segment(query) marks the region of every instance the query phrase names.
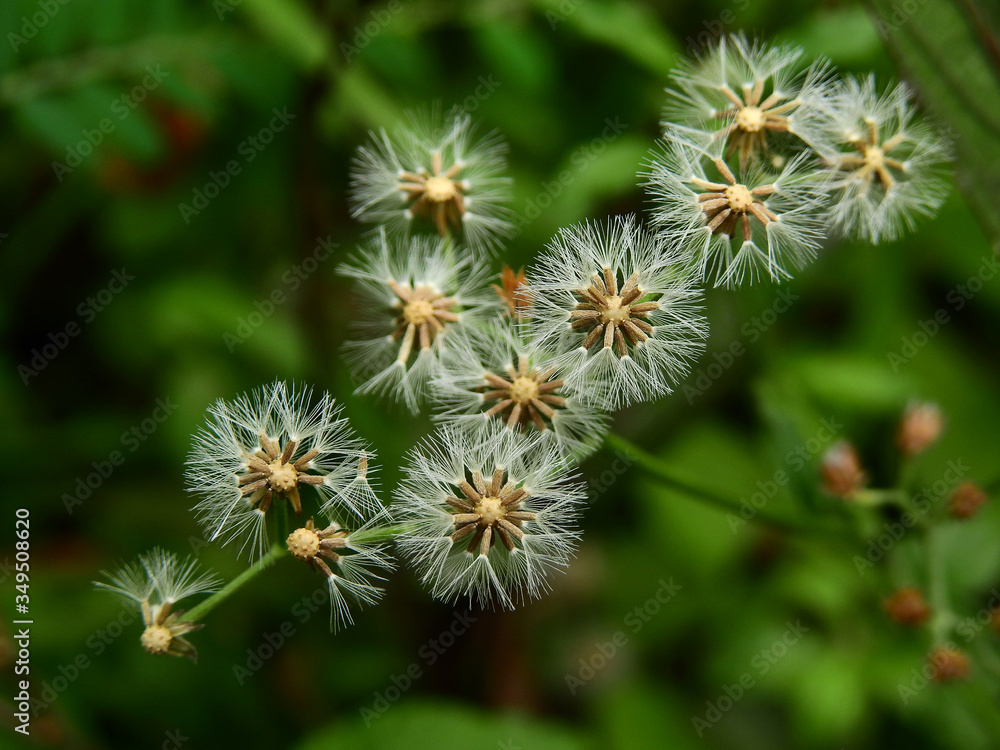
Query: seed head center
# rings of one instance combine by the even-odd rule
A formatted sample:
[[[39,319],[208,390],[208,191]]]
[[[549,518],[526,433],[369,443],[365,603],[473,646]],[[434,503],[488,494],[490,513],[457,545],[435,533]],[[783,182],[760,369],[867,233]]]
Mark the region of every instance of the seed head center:
[[[270,463],[269,466],[271,473],[268,478],[268,482],[271,489],[280,494],[286,494],[295,489],[298,483],[298,472],[292,464],[284,464],[280,457]]]
[[[420,325],[426,322],[433,316],[435,311],[431,302],[425,299],[416,298],[411,300],[404,305],[402,316],[406,323],[416,325]]]
[[[537,381],[533,378],[521,375],[514,379],[508,391],[510,397],[515,403],[524,404],[530,403],[533,399],[537,399],[539,395],[539,390]]]
[[[307,561],[315,558],[320,550],[320,538],[316,531],[310,528],[303,527],[297,529],[290,534],[286,541],[286,545],[290,553],[299,560]]]
[[[424,194],[427,200],[434,203],[442,203],[454,199],[458,192],[454,181],[447,177],[443,176],[433,176],[426,179],[424,187]]]
[[[765,123],[765,118],[764,114],[760,108],[756,106],[745,106],[738,111],[736,118],[736,124],[739,129],[745,132],[752,133],[760,132],[763,128]]]
[[[483,526],[493,526],[500,519],[505,517],[506,513],[506,508],[504,507],[500,498],[493,496],[484,496],[478,502],[475,508],[475,512],[480,515],[479,523]]]
[[[745,186],[741,184],[735,184],[728,186],[725,190],[725,196],[728,201],[730,210],[735,213],[746,213],[754,203],[754,198],[750,190]]]
[[[141,644],[146,651],[155,654],[161,654],[167,652],[173,639],[173,636],[169,628],[164,625],[158,625],[154,624],[146,628],[141,637]]]
[[[866,165],[873,170],[878,170],[885,167],[885,153],[883,149],[877,146],[867,146],[864,151],[864,157]]]
[[[621,296],[614,295],[608,297],[608,303],[601,311],[601,322],[605,324],[609,323],[613,325],[618,324],[630,318],[630,305],[623,305]]]

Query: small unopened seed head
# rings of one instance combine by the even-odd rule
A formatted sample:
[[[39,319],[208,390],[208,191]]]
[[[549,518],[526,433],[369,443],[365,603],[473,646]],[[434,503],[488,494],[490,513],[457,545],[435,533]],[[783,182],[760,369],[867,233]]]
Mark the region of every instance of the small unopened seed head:
[[[914,587],[904,587],[899,589],[883,601],[883,606],[886,612],[892,620],[899,624],[907,626],[918,626],[922,624],[929,618],[931,611],[920,590]]]
[[[897,436],[897,445],[903,454],[908,457],[913,457],[923,452],[937,441],[942,431],[943,425],[943,418],[939,408],[936,404],[928,402],[913,402],[907,406],[899,425]]]
[[[170,649],[174,636],[170,629],[166,626],[161,624],[153,624],[145,629],[140,639],[141,644],[146,651],[153,654],[164,654]]]
[[[853,445],[845,441],[840,441],[829,448],[823,457],[821,464],[822,485],[824,490],[829,494],[846,499],[852,499],[855,495],[865,484],[867,477],[862,468],[859,456]]]
[[[929,662],[932,669],[932,679],[939,683],[945,683],[963,680],[969,676],[970,664],[968,656],[961,650],[947,646],[942,646],[934,649],[929,656]]]
[[[969,480],[959,484],[951,494],[948,507],[949,514],[956,519],[967,519],[975,515],[979,508],[987,502],[989,496],[977,485]]]
[[[308,561],[314,559],[317,555],[320,549],[320,544],[321,540],[318,533],[313,528],[303,527],[295,530],[287,537],[286,544],[289,552],[298,559],[304,561]]]

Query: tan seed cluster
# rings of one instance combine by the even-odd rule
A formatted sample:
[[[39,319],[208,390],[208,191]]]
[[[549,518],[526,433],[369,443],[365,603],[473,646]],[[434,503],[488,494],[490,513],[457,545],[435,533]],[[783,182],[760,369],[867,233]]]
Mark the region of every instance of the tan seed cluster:
[[[457,485],[463,497],[448,496],[445,500],[454,510],[453,517],[455,531],[450,538],[454,543],[471,536],[466,550],[471,553],[478,548],[480,555],[486,555],[499,538],[508,551],[516,549],[514,539],[524,538],[523,523],[536,520],[536,514],[520,510],[520,506],[529,495],[524,489],[504,480],[506,473],[503,468],[497,468],[488,484],[480,472],[472,472],[472,483],[464,480]]]

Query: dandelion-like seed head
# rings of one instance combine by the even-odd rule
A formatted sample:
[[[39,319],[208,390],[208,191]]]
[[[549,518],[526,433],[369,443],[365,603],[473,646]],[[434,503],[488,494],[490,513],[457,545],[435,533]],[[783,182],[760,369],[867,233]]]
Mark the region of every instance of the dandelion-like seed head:
[[[834,203],[830,218],[831,228],[848,235],[876,242],[898,238],[904,230],[914,228],[916,217],[933,215],[947,191],[941,174],[949,156],[949,149],[943,139],[918,119],[907,86],[900,84],[879,93],[873,75],[863,79],[848,77],[837,88],[827,105],[826,133],[819,148],[831,176]]]
[[[532,274],[533,316],[528,322],[538,345],[555,349],[554,363],[567,384],[600,408],[613,409],[670,392],[671,385],[686,373],[707,332],[697,304],[700,294],[682,257],[659,238],[643,230],[632,215],[604,223],[578,225],[561,231],[548,247]]]
[[[495,421],[518,433],[540,432],[545,441],[555,442],[565,452],[579,459],[595,449],[607,427],[606,415],[566,384],[557,366],[552,349],[532,343],[521,328],[506,318],[482,329],[456,337],[442,363],[442,371],[434,381],[435,400],[443,410],[434,419],[479,435]]]
[[[349,606],[349,599],[365,604],[375,604],[385,591],[375,583],[384,579],[380,572],[393,568],[392,560],[382,550],[382,543],[373,538],[382,532],[375,525],[385,518],[384,514],[374,518],[357,530],[351,531],[332,520],[326,528],[317,529],[313,518],[308,519],[306,525],[292,531],[286,539],[286,547],[291,555],[324,575],[329,588],[331,608],[330,624],[333,631],[353,622]]]
[[[391,135],[384,131],[370,134],[369,142],[357,150],[351,175],[351,198],[353,215],[361,220],[382,225],[394,234],[429,225],[442,237],[457,236],[474,251],[495,249],[503,239],[513,233],[509,207],[509,180],[506,176],[506,145],[495,132],[479,137],[471,118],[458,108],[443,116],[436,110],[428,115],[410,115],[408,123],[396,129]]]
[[[726,159],[737,157],[741,171],[772,151],[772,142],[778,134],[791,134],[807,144],[813,143],[821,136],[824,113],[822,106],[831,92],[830,66],[821,59],[804,69],[799,65],[803,52],[798,48],[751,43],[741,35],[731,35],[723,38],[703,56],[682,66],[672,74],[677,89],[668,89],[671,98],[665,113],[665,126],[695,144],[705,146],[716,144],[724,145]]]
[[[138,561],[124,566],[114,573],[104,573],[110,582],[95,582],[95,586],[111,591],[140,610],[145,628],[140,638],[141,645],[149,653],[188,657],[197,660],[197,650],[184,636],[198,629],[203,625],[182,620],[183,610],[174,610],[174,605],[181,600],[194,595],[216,591],[220,583],[217,577],[209,573],[198,573],[196,561],[192,559],[182,562],[174,555],[158,548],[139,556]]]
[[[583,496],[580,485],[570,482],[570,464],[553,443],[545,442],[539,432],[520,435],[495,423],[484,435],[473,436],[448,428],[410,454],[397,512],[405,530],[396,540],[402,554],[409,559],[437,599],[450,600],[466,594],[484,604],[496,603],[513,608],[515,600],[537,596],[548,587],[549,572],[565,566],[575,543],[577,507]]]
[[[828,216],[829,184],[822,170],[812,167],[806,152],[790,159],[775,159],[770,166],[754,165],[736,172],[722,157],[718,146],[708,149],[696,148],[678,139],[663,143],[652,155],[645,176],[654,205],[652,222],[685,251],[701,278],[730,286],[764,277],[780,282],[815,257]],[[712,175],[705,169],[711,164]]]
[[[364,519],[383,511],[369,481],[371,451],[355,436],[347,420],[340,416],[340,408],[327,393],[314,403],[311,391],[277,382],[227,402],[220,399],[210,410],[207,424],[196,435],[187,462],[186,476],[189,490],[203,497],[194,509],[210,540],[238,541],[258,558],[268,544],[266,518],[276,500],[286,500],[297,516],[303,512],[302,487],[312,487],[321,509],[343,511],[349,515]]]
[[[487,288],[488,270],[485,265],[474,260],[468,252],[445,241],[416,237],[396,243],[381,229],[351,262],[342,266],[340,272],[359,281],[360,298],[354,329],[360,336],[346,343],[345,349],[355,374],[363,381],[357,391],[388,396],[403,402],[415,413],[424,401],[431,380],[440,370],[439,356],[456,331],[498,311],[500,302]]]

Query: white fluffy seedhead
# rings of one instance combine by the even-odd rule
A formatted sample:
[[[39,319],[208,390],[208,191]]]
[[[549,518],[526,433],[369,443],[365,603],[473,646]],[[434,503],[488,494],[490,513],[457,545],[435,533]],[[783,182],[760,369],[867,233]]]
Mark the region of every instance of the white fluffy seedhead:
[[[340,273],[358,280],[359,308],[354,326],[357,338],[346,343],[345,353],[356,376],[363,380],[357,392],[385,396],[404,403],[416,414],[425,399],[431,379],[438,373],[441,353],[446,349],[456,329],[473,325],[494,315],[501,302],[488,287],[489,269],[466,250],[445,240],[417,237],[394,243],[381,228],[350,262],[340,267]]]
[[[802,150],[803,146],[818,148],[824,135],[825,104],[832,90],[831,66],[824,60],[816,60],[807,66],[802,59],[803,53],[799,48],[750,42],[742,35],[732,35],[723,38],[703,56],[681,64],[673,73],[674,88],[668,89],[669,99],[665,109],[663,125],[669,137],[686,140],[701,148],[724,146],[725,159],[745,169],[751,162],[764,161],[772,155],[787,156]]]
[[[719,148],[707,151],[677,141],[661,143],[651,155],[644,177],[653,205],[652,222],[689,258],[700,278],[719,286],[732,286],[765,278],[775,281],[787,279],[813,259],[824,235],[829,202],[829,183],[823,171],[814,164],[812,156],[805,152],[782,164],[780,169],[770,170],[761,165],[752,165],[741,173],[721,158]]]
[[[433,381],[434,399],[440,410],[434,420],[469,433],[472,437],[488,435],[493,425],[499,423],[520,434],[539,433],[544,442],[553,442],[563,453],[580,460],[597,449],[608,426],[608,416],[601,408],[587,402],[584,394],[568,385],[558,364],[558,350],[551,345],[531,340],[526,331],[507,319],[497,319],[493,324],[458,334],[442,360],[442,369]]]
[[[529,324],[538,346],[555,349],[559,353],[556,359],[567,384],[603,408],[614,409],[669,393],[703,349],[708,329],[699,304],[701,293],[681,258],[658,237],[641,228],[632,215],[598,223],[584,223],[559,231],[528,276],[533,308]]]
[[[193,558],[181,561],[172,553],[168,553],[158,547],[140,556],[137,561],[126,564],[114,572],[102,572],[110,583],[96,582],[94,585],[112,592],[132,603],[138,608],[144,603],[154,608],[164,604],[173,604],[185,598],[202,593],[210,593],[217,590],[221,582],[213,573],[198,571],[198,564]]]
[[[873,75],[863,79],[848,77],[838,87],[829,104],[826,143],[821,152],[829,170],[832,187],[830,226],[833,231],[874,242],[894,240],[914,227],[917,217],[934,215],[946,195],[944,168],[950,157],[949,145],[929,126],[918,120],[909,89],[901,83],[879,94]]]
[[[519,434],[495,424],[487,436],[474,439],[459,430],[446,428],[410,453],[394,514],[405,530],[396,540],[401,555],[409,561],[434,597],[449,602],[466,595],[484,605],[498,604],[510,608],[527,598],[536,598],[549,588],[548,577],[553,570],[565,567],[577,541],[577,517],[585,495],[582,484],[573,481],[571,464],[554,443],[543,441],[540,433]]]
[[[248,548],[252,559],[261,557],[268,544],[266,521],[271,504],[288,500],[297,514],[303,510],[302,497],[311,495],[319,503],[316,509],[346,517],[366,519],[385,510],[372,490],[374,452],[357,438],[347,419],[340,416],[340,406],[325,392],[314,404],[312,390],[277,381],[229,401],[219,400],[209,409],[209,419],[195,436],[186,464],[187,490],[202,497],[194,509],[208,539],[240,543],[241,548]]]
[[[436,110],[424,115],[411,113],[407,124],[397,128],[391,135],[384,130],[370,134],[370,142],[357,150],[351,173],[351,195],[352,215],[364,221],[385,225],[393,234],[414,231],[453,235],[477,253],[496,250],[503,239],[512,235],[509,180],[505,175],[507,146],[496,132],[478,135],[469,115],[457,108],[443,116]]]

